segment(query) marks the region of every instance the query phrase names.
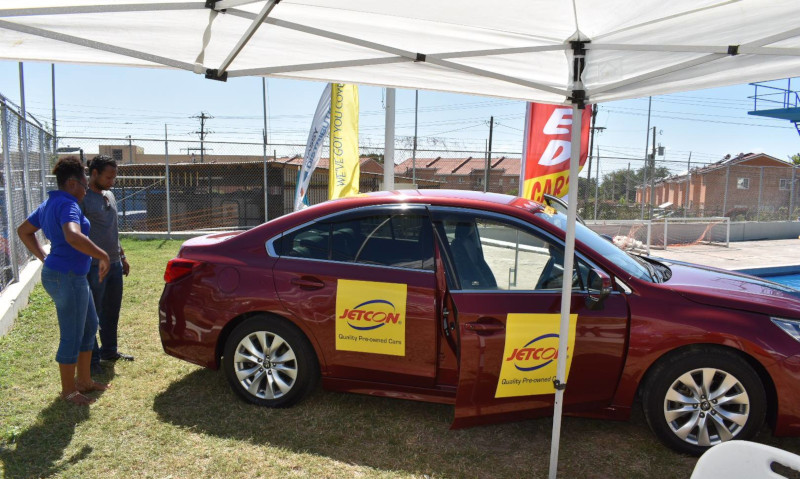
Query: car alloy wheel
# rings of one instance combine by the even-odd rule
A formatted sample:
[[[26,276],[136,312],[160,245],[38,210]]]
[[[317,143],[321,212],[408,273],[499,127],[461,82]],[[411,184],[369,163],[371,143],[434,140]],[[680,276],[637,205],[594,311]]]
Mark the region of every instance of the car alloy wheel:
[[[686,454],[699,455],[712,446],[731,439],[751,439],[764,423],[767,406],[767,395],[760,377],[740,352],[716,346],[696,346],[664,356],[648,373],[646,383],[642,385],[642,401],[646,419],[651,428],[662,442],[673,449]]]
[[[241,386],[254,396],[261,399],[277,399],[290,392],[295,383],[297,375],[297,362],[295,352],[283,338],[273,333],[265,331],[258,331],[250,334],[241,339],[236,348],[234,358],[234,367]]]
[[[305,336],[295,325],[284,319],[275,316],[261,315],[244,320],[226,339],[222,365],[231,388],[245,400],[262,406],[273,407],[286,407],[294,404],[304,397],[316,386],[319,376],[319,366],[313,349]]]
[[[705,447],[715,445],[734,438],[739,434],[749,418],[750,410],[750,399],[739,379],[723,370],[714,368],[701,368],[684,373],[670,385],[665,398],[663,411],[666,422],[675,435],[690,444]]]

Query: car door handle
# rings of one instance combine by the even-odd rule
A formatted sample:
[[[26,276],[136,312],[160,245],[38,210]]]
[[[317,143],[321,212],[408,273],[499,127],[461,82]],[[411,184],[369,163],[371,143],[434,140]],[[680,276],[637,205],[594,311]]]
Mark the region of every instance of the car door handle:
[[[464,324],[465,329],[469,331],[473,331],[479,334],[483,333],[488,334],[496,332],[503,331],[505,327],[502,323],[494,323],[474,322]]]
[[[306,290],[311,290],[320,289],[325,286],[324,282],[314,278],[294,278],[291,280],[291,284],[292,284]]]

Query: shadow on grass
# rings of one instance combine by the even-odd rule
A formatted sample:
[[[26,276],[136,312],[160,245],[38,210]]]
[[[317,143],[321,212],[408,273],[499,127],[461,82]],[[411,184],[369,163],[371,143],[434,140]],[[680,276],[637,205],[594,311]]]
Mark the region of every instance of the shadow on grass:
[[[552,420],[547,418],[459,430],[449,430],[453,414],[452,406],[351,394],[334,393],[318,390],[305,401],[289,409],[267,409],[246,404],[231,392],[222,373],[199,369],[171,385],[154,399],[154,409],[162,421],[214,437],[244,441],[260,446],[275,447],[386,471],[403,471],[411,474],[441,477],[516,477],[523,471],[528,477],[545,477],[548,471]],[[673,453],[658,443],[640,416],[627,423],[564,417],[559,469],[562,477],[664,477],[663,470],[675,477],[689,477],[696,459]]]
[[[62,459],[64,452],[71,442],[77,425],[89,418],[90,408],[73,405],[57,398],[48,407],[41,411],[35,424],[15,438],[14,444],[5,449],[0,449],[0,457],[5,467],[5,479],[12,479],[51,476],[86,458],[92,451],[91,447],[86,445],[68,459]]]

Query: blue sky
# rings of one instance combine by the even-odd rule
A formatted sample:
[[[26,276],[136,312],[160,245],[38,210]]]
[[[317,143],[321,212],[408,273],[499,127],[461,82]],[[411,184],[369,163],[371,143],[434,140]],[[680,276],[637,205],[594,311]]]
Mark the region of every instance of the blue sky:
[[[192,117],[204,112],[215,118],[208,120],[209,140],[261,142],[262,123],[262,78],[234,78],[225,83],[208,80],[192,73],[168,70],[76,65],[56,65],[56,101],[59,136],[123,137],[163,139],[166,123],[172,139],[196,139],[200,121]],[[738,86],[653,97],[651,123],[658,131],[656,142],[666,148],[663,164],[677,172],[684,169],[690,154],[694,165],[717,161],[725,155],[743,152],[763,152],[781,159],[800,151],[800,135],[789,121],[763,119],[746,115],[752,107],[753,86]],[[419,148],[483,151],[488,137],[490,116],[495,118],[493,151],[511,154],[520,153],[523,133],[524,102],[504,99],[419,91]],[[601,104],[596,125],[606,129],[594,138],[602,156],[601,172],[625,167],[630,160],[632,169],[640,166],[646,144],[648,98]],[[304,144],[313,113],[324,85],[316,82],[275,79],[267,79],[270,142]],[[360,89],[360,135],[362,145],[382,147],[384,131],[384,89],[362,85]],[[27,109],[43,122],[51,123],[52,107],[50,64],[26,63],[24,67]],[[414,133],[414,90],[397,90],[396,136],[401,140],[398,149]],[[0,62],[0,93],[19,104],[20,98],[18,62]],[[800,79],[792,84],[800,90]]]

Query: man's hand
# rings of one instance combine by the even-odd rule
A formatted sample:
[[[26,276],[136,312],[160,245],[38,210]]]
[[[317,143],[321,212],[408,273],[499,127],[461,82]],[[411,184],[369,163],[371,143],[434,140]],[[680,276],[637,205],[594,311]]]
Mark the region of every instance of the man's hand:
[[[124,276],[128,276],[130,270],[130,266],[126,259],[127,258],[122,258],[121,261],[122,265],[122,269]]]

